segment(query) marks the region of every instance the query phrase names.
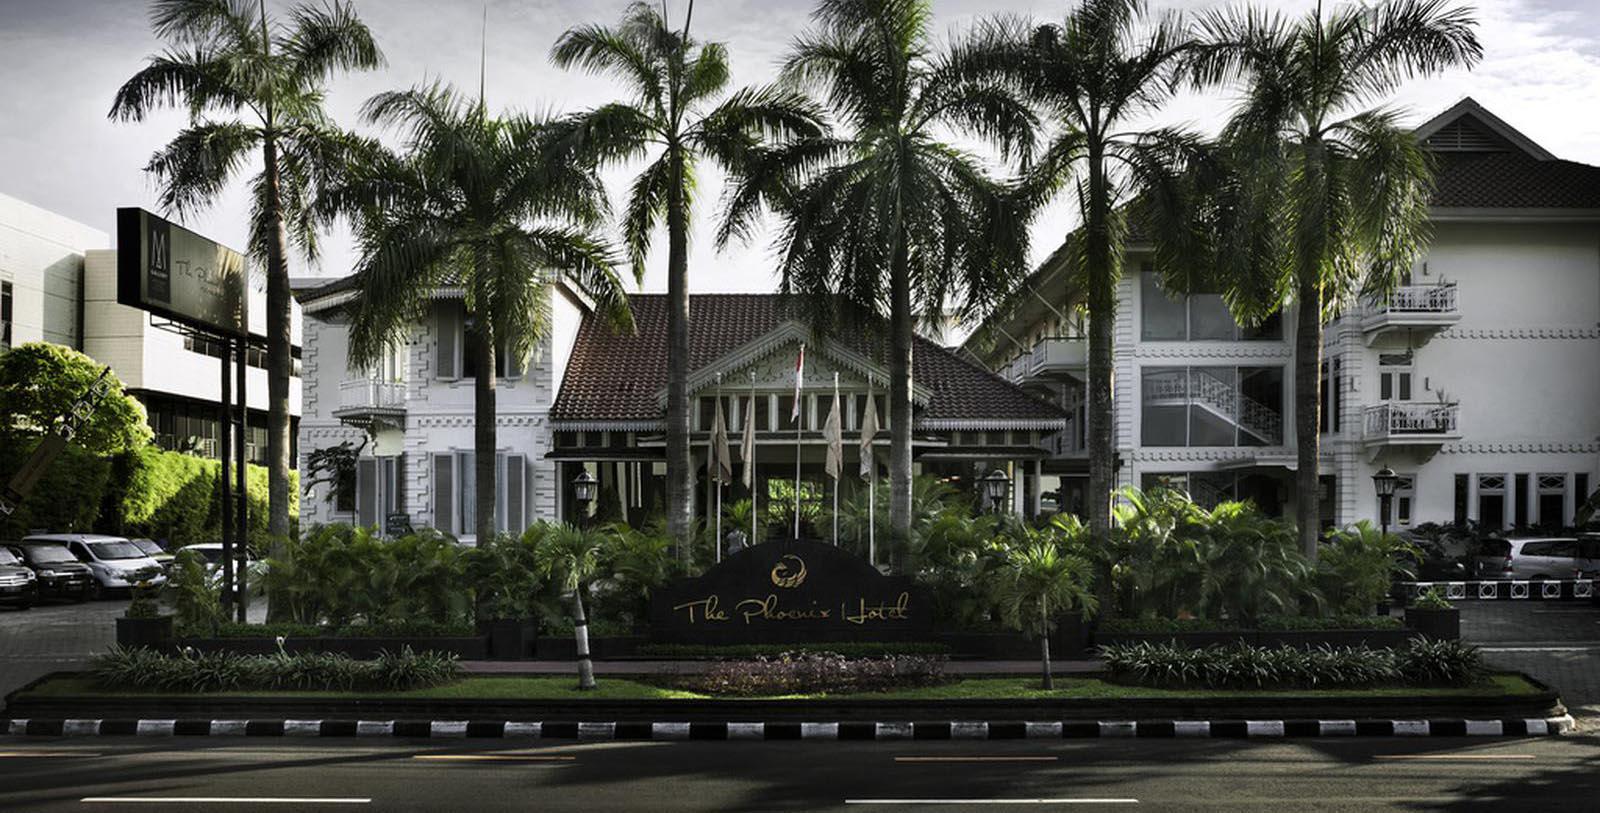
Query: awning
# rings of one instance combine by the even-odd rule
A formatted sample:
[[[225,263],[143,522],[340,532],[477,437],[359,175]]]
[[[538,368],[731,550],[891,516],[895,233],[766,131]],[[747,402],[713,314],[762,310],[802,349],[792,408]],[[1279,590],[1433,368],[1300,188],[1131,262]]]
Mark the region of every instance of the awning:
[[[1292,471],[1297,470],[1298,464],[1296,452],[1265,451],[1238,458],[1223,461],[1217,465],[1217,470],[1224,471],[1237,471],[1262,468],[1281,469]]]
[[[612,462],[665,461],[665,447],[569,447],[552,450],[545,455],[546,459],[561,461]]]

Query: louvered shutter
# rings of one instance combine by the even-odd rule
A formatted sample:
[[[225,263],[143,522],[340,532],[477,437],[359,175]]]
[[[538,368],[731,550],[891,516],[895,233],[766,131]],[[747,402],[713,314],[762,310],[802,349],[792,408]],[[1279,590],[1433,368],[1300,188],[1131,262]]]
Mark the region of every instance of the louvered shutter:
[[[504,509],[502,513],[504,519],[503,530],[515,534],[520,533],[527,525],[525,514],[525,487],[526,457],[520,454],[504,455],[505,461],[503,478],[504,484],[503,497]]]
[[[455,484],[453,476],[454,455],[447,453],[433,455],[433,481],[434,507],[433,528],[448,533],[456,533],[454,522],[455,517],[454,508]]]
[[[459,375],[457,360],[460,337],[460,315],[454,302],[443,302],[436,308],[438,335],[437,347],[436,376],[441,379],[456,379]]]
[[[357,460],[357,525],[364,527],[377,525],[379,520],[378,513],[378,460],[373,458],[362,458]]]
[[[457,496],[458,512],[459,516],[457,533],[461,535],[473,534],[476,530],[476,481],[475,454],[469,451],[455,452],[459,482]]]
[[[393,489],[390,501],[391,505],[390,511],[397,513],[407,511],[405,495],[405,456],[403,452],[393,458]]]

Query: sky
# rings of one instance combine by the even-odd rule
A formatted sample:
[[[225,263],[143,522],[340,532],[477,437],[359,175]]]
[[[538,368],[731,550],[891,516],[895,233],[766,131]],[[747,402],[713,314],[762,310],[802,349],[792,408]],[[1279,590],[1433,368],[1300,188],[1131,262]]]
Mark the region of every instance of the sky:
[[[165,111],[137,124],[110,122],[106,116],[115,90],[163,45],[150,32],[143,0],[0,0],[0,191],[111,233],[117,206],[139,206],[158,211],[157,190],[142,166],[184,123],[183,114]],[[470,88],[478,81],[481,44],[485,53],[489,106],[544,113],[577,111],[615,99],[620,91],[610,80],[554,67],[547,56],[556,36],[574,24],[616,21],[627,0],[370,0],[354,0],[359,13],[373,31],[389,62],[383,70],[334,78],[329,87],[329,110],[343,126],[368,131],[355,113],[372,93],[441,80]],[[1413,123],[1422,121],[1469,95],[1559,157],[1600,165],[1600,17],[1584,12],[1595,0],[1476,0],[1485,58],[1478,68],[1411,82],[1393,100]],[[734,87],[771,82],[793,38],[807,27],[810,4],[804,0],[699,0],[694,9],[693,32],[701,40],[725,42],[731,52]],[[721,175],[709,166],[700,171],[701,190],[691,238],[690,285],[692,291],[773,291],[778,285],[767,234],[719,252],[712,243]],[[1066,0],[934,0],[935,32],[942,41],[987,15],[1006,13],[1051,20],[1065,13]],[[1231,110],[1232,96],[1221,92],[1177,98],[1149,118],[1152,123],[1185,125],[1214,134]],[[185,222],[192,229],[235,248],[243,245],[247,227],[241,182],[209,209]],[[294,261],[291,276],[343,276],[356,258],[348,233],[328,234],[320,264]],[[1077,218],[1064,201],[1043,212],[1032,229],[1032,252],[1036,262],[1056,247]],[[665,290],[665,236],[656,239],[641,291]],[[618,210],[635,167],[623,167],[605,174]],[[1199,0],[1152,2],[1152,9],[1186,12],[1219,5]],[[1257,0],[1288,14],[1302,14],[1315,0]],[[672,17],[680,20],[688,0],[666,0]],[[269,13],[286,11],[288,0],[268,0]]]

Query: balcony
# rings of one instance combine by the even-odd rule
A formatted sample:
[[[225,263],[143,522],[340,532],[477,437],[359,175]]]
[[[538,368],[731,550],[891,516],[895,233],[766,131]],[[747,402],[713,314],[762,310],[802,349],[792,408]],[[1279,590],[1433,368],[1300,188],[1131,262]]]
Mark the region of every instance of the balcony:
[[[406,383],[385,381],[374,379],[357,379],[343,382],[339,388],[339,407],[333,411],[334,417],[349,425],[367,428],[377,424],[384,424],[398,428],[403,427],[408,393]]]
[[[1409,331],[1413,337],[1425,341],[1434,334],[1453,325],[1460,320],[1457,296],[1458,289],[1456,283],[1443,283],[1438,285],[1404,286],[1397,289],[1386,304],[1372,304],[1361,312],[1361,325],[1367,346],[1372,346],[1378,338],[1388,333],[1403,330]]]
[[[1057,378],[1065,376],[1086,381],[1088,342],[1087,338],[1065,337],[1047,337],[1038,341],[1027,356],[1027,378]]]
[[[1385,449],[1410,448],[1430,455],[1446,442],[1459,440],[1461,436],[1458,425],[1459,403],[1423,403],[1391,402],[1366,407],[1363,411],[1363,444],[1373,456]]]

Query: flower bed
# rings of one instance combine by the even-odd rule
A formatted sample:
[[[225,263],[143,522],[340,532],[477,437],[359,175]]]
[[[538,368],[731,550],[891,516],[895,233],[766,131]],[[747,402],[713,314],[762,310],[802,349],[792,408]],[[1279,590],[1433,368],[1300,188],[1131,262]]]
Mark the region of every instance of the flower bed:
[[[877,658],[852,658],[830,653],[785,653],[776,657],[720,661],[703,673],[682,679],[682,688],[719,696],[767,696],[797,694],[833,694],[883,691],[933,685],[941,682],[946,659],[942,656],[916,655],[896,655]]]
[[[1329,688],[1467,686],[1481,679],[1483,672],[1478,649],[1455,642],[1416,639],[1403,648],[1375,649],[1360,647],[1305,649],[1291,646],[1261,647],[1238,645],[1194,648],[1180,645],[1145,643],[1104,647],[1103,655],[1108,675],[1116,681],[1134,685],[1173,688],[1250,689],[1312,689]]]
[[[282,649],[267,655],[242,655],[228,651],[204,653],[186,649],[179,655],[170,655],[151,649],[114,647],[108,654],[95,658],[90,673],[100,688],[197,692],[218,692],[260,690],[364,690],[397,691],[443,685],[459,679],[460,669],[454,656],[433,652],[416,653],[409,647],[383,652],[371,660],[357,660],[341,654],[322,652],[291,653]]]

